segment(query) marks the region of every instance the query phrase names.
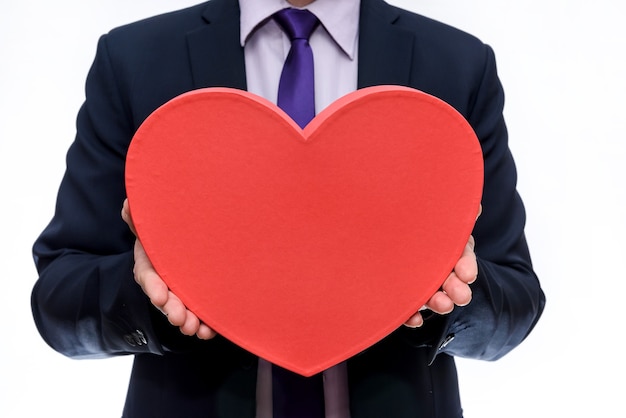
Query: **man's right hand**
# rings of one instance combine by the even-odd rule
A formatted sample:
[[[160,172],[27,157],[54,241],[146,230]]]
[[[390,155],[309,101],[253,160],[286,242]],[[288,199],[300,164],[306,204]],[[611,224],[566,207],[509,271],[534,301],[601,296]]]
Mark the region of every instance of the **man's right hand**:
[[[216,333],[199,319],[193,312],[189,311],[180,299],[173,293],[170,290],[165,283],[157,273],[147,255],[140,241],[136,238],[134,249],[134,257],[135,263],[133,272],[135,280],[141,287],[144,292],[149,298],[152,304],[167,317],[169,322],[174,326],[178,326],[182,333],[189,336],[194,335],[201,339],[206,340],[216,337]],[[128,201],[125,199],[121,213],[122,218],[128,225],[132,232],[136,235],[136,231],[131,216]]]

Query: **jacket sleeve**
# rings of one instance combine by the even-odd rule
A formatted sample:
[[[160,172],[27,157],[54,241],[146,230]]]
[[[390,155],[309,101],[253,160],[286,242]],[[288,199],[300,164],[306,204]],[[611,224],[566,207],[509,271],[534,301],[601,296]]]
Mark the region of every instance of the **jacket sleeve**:
[[[495,57],[490,47],[484,46],[482,79],[474,91],[466,117],[474,129],[480,141],[484,157],[484,187],[482,201],[483,211],[475,226],[473,233],[476,243],[475,251],[478,259],[479,276],[472,286],[473,298],[468,306],[455,308],[451,314],[443,316],[434,315],[426,321],[424,329],[402,329],[397,331],[415,345],[425,345],[433,348],[431,359],[440,352],[463,357],[496,361],[523,341],[536,324],[544,308],[545,297],[534,271],[524,234],[525,214],[523,204],[516,190],[517,175],[514,161],[508,146],[507,132],[503,116],[504,94],[496,72]]]
[[[56,350],[70,357],[83,358],[150,352],[160,354],[166,349],[160,329],[166,330],[168,325],[152,306],[133,278],[133,251],[134,237],[120,215],[122,204],[125,197],[124,172],[126,150],[134,132],[128,101],[123,96],[109,58],[106,35],[99,42],[96,56],[86,82],[86,99],[77,116],[77,135],[67,154],[66,170],[59,190],[54,217],[33,245],[33,254],[39,277],[32,291],[32,311],[37,328],[46,342]]]

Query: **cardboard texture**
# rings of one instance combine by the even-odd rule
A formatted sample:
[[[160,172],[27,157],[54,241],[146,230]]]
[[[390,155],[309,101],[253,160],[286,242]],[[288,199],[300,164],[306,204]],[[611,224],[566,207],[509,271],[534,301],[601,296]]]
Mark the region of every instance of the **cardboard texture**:
[[[138,130],[128,150],[126,180],[130,208],[140,240],[159,275],[192,312],[221,335],[264,359],[305,376],[316,374],[366,349],[399,327],[437,291],[457,261],[471,233],[480,203],[483,181],[483,165],[481,147],[469,124],[450,105],[417,90],[394,86],[379,86],[356,91],[331,104],[302,131],[283,111],[264,99],[243,91],[221,88],[202,89],[181,95],[156,110]]]

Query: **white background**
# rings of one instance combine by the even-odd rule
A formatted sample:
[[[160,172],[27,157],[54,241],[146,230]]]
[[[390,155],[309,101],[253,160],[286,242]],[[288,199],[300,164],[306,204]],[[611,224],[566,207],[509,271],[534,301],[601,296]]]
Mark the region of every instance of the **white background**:
[[[501,78],[507,93],[506,116],[519,173],[519,187],[528,211],[527,233],[535,266],[548,297],[547,310],[532,336],[508,356],[494,363],[459,360],[462,397],[467,418],[508,417],[622,417],[624,364],[621,306],[626,288],[624,284],[625,188],[624,141],[626,82],[626,28],[620,0],[532,0],[521,2],[494,0],[394,0],[394,4],[431,16],[473,33],[495,48]],[[29,249],[52,215],[56,192],[64,169],[64,155],[74,136],[74,118],[83,98],[84,78],[92,61],[98,36],[116,25],[196,3],[190,0],[82,1],[7,0],[0,11],[0,180],[2,203],[0,226],[0,275],[4,287],[0,295],[0,417],[105,418],[120,416],[132,358],[70,361],[46,347],[34,327],[29,306],[30,290],[37,277]]]

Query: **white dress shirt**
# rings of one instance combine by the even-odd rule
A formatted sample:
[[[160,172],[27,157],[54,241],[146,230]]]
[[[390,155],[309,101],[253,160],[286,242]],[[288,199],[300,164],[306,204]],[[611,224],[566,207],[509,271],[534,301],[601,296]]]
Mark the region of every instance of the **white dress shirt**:
[[[315,14],[321,23],[313,33],[309,41],[313,51],[314,61],[316,114],[332,102],[357,88],[358,23],[359,19],[360,0],[316,0],[304,8]],[[271,17],[277,11],[292,6],[285,0],[239,0],[241,13],[241,44],[244,48],[247,84],[248,91],[276,103],[279,83],[282,68],[291,46],[290,40]],[[342,363],[323,372],[326,418],[349,418],[348,386],[346,364]],[[257,418],[272,418],[271,366],[267,361],[260,359],[257,386]]]
[[[305,7],[317,16],[321,23],[311,36],[310,43],[314,57],[315,89],[316,113],[320,111],[338,98],[356,89],[357,84],[358,23],[360,0],[317,0]],[[276,103],[280,76],[284,62],[290,49],[290,40],[271,17],[276,12],[291,5],[285,0],[240,0],[241,14],[241,43],[244,48],[248,91],[256,94]]]

